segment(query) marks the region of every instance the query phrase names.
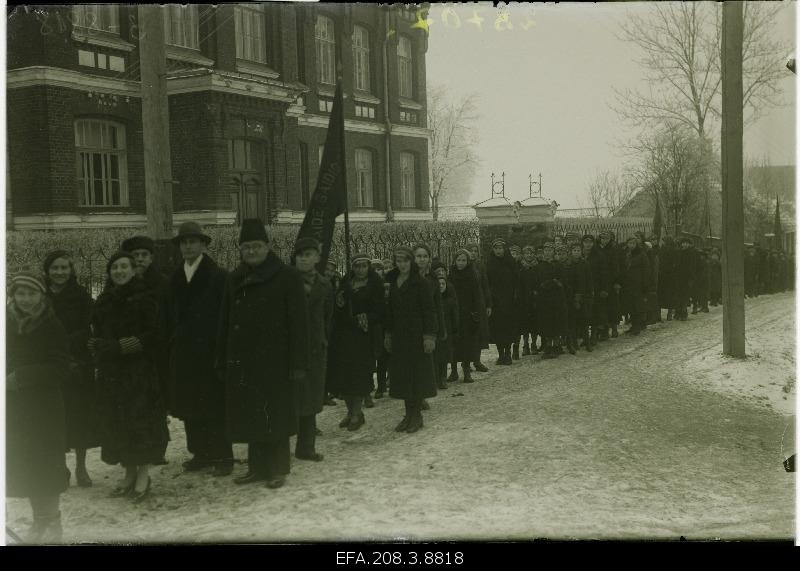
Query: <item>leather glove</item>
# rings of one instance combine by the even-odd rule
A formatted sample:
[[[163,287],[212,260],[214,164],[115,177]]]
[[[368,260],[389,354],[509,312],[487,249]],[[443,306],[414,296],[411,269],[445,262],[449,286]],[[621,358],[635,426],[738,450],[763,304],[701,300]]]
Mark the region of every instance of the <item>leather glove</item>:
[[[435,339],[431,338],[424,338],[423,345],[424,352],[427,354],[431,354],[435,349]]]

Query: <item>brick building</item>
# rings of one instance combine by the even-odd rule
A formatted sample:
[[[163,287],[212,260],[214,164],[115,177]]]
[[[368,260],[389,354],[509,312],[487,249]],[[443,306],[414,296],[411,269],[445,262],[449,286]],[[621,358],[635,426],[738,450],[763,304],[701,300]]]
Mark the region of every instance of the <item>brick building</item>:
[[[232,224],[241,216],[258,216],[276,223],[301,221],[316,178],[333,98],[338,66],[341,70],[345,100],[347,170],[351,220],[378,221],[428,218],[428,132],[426,124],[426,71],[427,31],[414,25],[418,14],[399,5],[307,5],[284,3],[169,6],[164,7],[174,221],[191,218],[206,224]],[[7,218],[9,228],[43,228],[137,226],[146,224],[139,59],[139,43],[146,40],[138,24],[138,7],[122,5],[20,7],[9,11],[7,94],[8,131]]]

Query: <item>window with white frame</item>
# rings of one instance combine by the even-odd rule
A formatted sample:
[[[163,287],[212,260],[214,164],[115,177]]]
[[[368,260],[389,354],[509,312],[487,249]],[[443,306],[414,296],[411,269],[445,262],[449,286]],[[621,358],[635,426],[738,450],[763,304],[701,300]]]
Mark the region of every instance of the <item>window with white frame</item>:
[[[75,138],[77,177],[79,200],[80,206],[127,206],[127,163],[124,125],[96,119],[82,119],[75,121]]]
[[[116,34],[120,34],[119,19],[119,10],[117,5],[77,5],[73,7],[73,25],[78,28],[83,28]]]
[[[265,18],[263,6],[253,5],[237,5],[234,10],[236,42],[236,57],[240,59],[261,63],[266,63]]]
[[[354,77],[355,89],[367,92],[371,92],[370,77],[370,55],[369,32],[365,28],[355,25],[352,38],[354,70]]]
[[[398,57],[399,85],[400,97],[413,98],[413,63],[411,41],[407,36],[400,36],[398,43]]]
[[[189,5],[170,4],[163,7],[164,12],[165,34],[165,42],[170,45],[195,49],[199,49],[199,30],[198,5]]]
[[[415,165],[415,157],[413,154],[404,152],[400,154],[401,170],[401,207],[416,207]]]
[[[315,29],[315,39],[317,59],[317,78],[319,83],[326,84],[335,84],[336,77],[335,68],[335,36],[334,23],[332,19],[318,14]]]
[[[373,207],[373,153],[366,149],[356,149],[355,154],[356,179],[357,183],[356,206],[361,207]]]

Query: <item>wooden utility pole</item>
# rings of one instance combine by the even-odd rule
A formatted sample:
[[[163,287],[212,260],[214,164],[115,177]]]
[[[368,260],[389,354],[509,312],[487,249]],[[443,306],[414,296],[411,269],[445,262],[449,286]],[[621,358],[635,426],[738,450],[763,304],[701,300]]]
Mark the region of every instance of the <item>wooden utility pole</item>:
[[[143,133],[146,207],[148,235],[157,241],[172,238],[172,189],[171,158],[169,140],[169,120],[166,75],[166,57],[163,14],[162,8],[158,5],[143,5],[138,6],[140,37],[139,45],[140,65],[142,118]]]
[[[744,259],[743,188],[743,97],[742,74],[743,10],[741,1],[725,1],[723,7],[722,34],[722,124],[721,137],[723,194],[722,199],[723,220],[722,227],[723,250],[722,263],[723,281],[723,354],[741,358],[745,357]]]

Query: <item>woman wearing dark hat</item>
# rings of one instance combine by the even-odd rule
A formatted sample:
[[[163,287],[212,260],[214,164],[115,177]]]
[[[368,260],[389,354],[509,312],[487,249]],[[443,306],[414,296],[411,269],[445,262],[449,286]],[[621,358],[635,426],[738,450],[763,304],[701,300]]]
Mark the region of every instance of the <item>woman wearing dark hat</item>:
[[[194,456],[182,464],[187,473],[212,467],[216,476],[226,476],[231,474],[233,467],[232,446],[225,433],[225,399],[224,386],[217,377],[214,368],[217,329],[227,273],[206,252],[211,240],[195,222],[185,222],[180,227],[177,235],[172,241],[180,250],[183,262],[172,274],[164,306],[164,324],[169,367],[168,385],[172,416],[184,421],[187,449]]]
[[[343,281],[336,293],[331,340],[328,356],[328,390],[332,393],[343,397],[347,405],[347,415],[340,423],[340,427],[353,431],[357,430],[366,422],[362,409],[362,403],[372,390],[373,382],[372,376],[376,367],[376,361],[380,353],[381,326],[384,310],[384,292],[383,281],[371,268],[371,259],[365,254],[357,254],[351,259],[352,270]]]
[[[312,237],[297,239],[294,250],[295,266],[303,276],[307,305],[309,348],[309,363],[307,377],[299,384],[298,431],[295,454],[298,459],[321,461],[324,456],[316,451],[316,415],[322,411],[324,398],[328,349],[334,301],[334,293],[328,280],[316,270],[320,260],[321,250],[319,242]]]
[[[497,346],[499,356],[496,365],[512,365],[511,344],[519,338],[518,325],[518,319],[516,311],[516,289],[518,278],[517,266],[507,249],[505,240],[498,238],[492,242],[492,253],[487,264],[487,276],[492,296],[492,313],[489,324],[493,341]]]
[[[68,333],[71,359],[68,382],[63,387],[66,418],[66,429],[67,449],[74,449],[76,457],[76,478],[79,486],[88,487],[92,485],[85,463],[87,449],[99,447],[97,399],[94,383],[94,369],[87,347],[88,340],[91,336],[90,324],[91,320],[92,302],[90,294],[78,284],[72,257],[65,250],[57,250],[47,255],[44,262],[44,271],[47,294],[57,317]]]
[[[12,278],[9,291],[10,298],[6,311],[6,494],[11,497],[29,498],[33,513],[33,524],[25,538],[26,543],[59,543],[62,533],[59,507],[60,495],[69,486],[69,474],[65,462],[65,414],[62,386],[69,382],[70,356],[68,336],[55,314],[47,297],[44,282],[40,276],[31,272],[21,272]]]
[[[112,493],[114,497],[128,496],[137,504],[149,496],[151,485],[149,467],[163,459],[169,438],[166,420],[166,405],[157,369],[158,354],[157,315],[156,301],[146,284],[135,277],[134,259],[129,252],[118,252],[109,259],[106,269],[108,277],[105,289],[95,304],[92,320],[93,337],[87,342],[97,368],[97,388],[100,401],[102,460],[111,465],[121,464],[126,470],[124,479]]]
[[[432,270],[432,254],[431,250],[427,245],[419,243],[413,247],[413,252],[415,257],[415,261],[422,277],[429,281],[433,294],[435,310],[437,315],[438,333],[436,347],[434,351],[434,364],[438,364],[442,360],[438,350],[446,351],[445,343],[447,336],[444,311],[438,280]],[[438,388],[446,388],[446,380],[442,379],[437,376],[437,384]],[[428,410],[429,408],[427,401],[423,401],[422,406],[423,410]]]
[[[465,383],[473,383],[469,364],[477,360],[481,350],[480,343],[480,324],[481,316],[485,316],[485,306],[478,277],[473,267],[470,252],[465,249],[461,249],[456,252],[454,263],[450,270],[450,278],[458,300],[459,318],[459,335],[454,341],[451,368],[451,374],[448,380],[453,382],[458,380],[457,363],[461,363]]]
[[[480,250],[477,243],[471,243],[464,246],[471,254],[471,264],[476,274],[479,283],[481,287],[482,295],[485,305],[485,310],[480,316],[480,328],[479,345],[480,349],[488,349],[490,336],[489,325],[489,318],[492,312],[492,298],[485,267],[480,258]],[[480,361],[480,350],[477,355],[477,360],[473,362],[476,371],[481,372],[488,372],[488,368]]]
[[[385,347],[390,354],[391,396],[405,401],[405,414],[403,420],[396,427],[395,431],[413,433],[423,427],[422,400],[437,395],[433,358],[436,343],[438,323],[430,282],[421,276],[414,259],[414,252],[409,247],[399,246],[394,253],[397,268],[390,273],[390,291],[385,322]]]
[[[248,443],[248,473],[233,480],[240,485],[266,481],[267,488],[276,489],[284,485],[291,466],[290,438],[298,431],[298,386],[308,374],[309,359],[307,305],[303,277],[296,268],[287,265],[272,251],[263,221],[256,219],[244,219],[239,238],[242,263],[228,275],[220,318],[216,368],[225,385],[226,421],[228,438],[232,443]]]

